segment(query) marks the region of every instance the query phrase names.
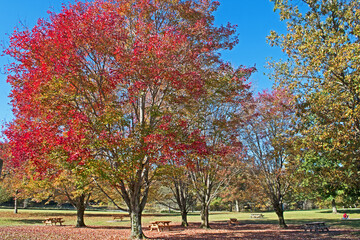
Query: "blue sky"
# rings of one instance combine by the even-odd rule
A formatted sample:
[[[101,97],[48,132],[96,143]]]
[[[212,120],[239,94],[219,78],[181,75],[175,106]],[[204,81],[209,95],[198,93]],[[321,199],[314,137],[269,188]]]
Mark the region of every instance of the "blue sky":
[[[219,0],[221,4],[215,15],[215,21],[216,25],[227,24],[227,22],[238,25],[238,33],[240,36],[240,42],[233,50],[222,53],[224,59],[230,62],[235,66],[243,65],[250,67],[255,65],[258,70],[250,79],[253,84],[256,91],[260,91],[267,88],[271,88],[272,82],[263,74],[267,71],[264,67],[266,64],[266,59],[270,57],[277,59],[282,56],[280,49],[270,47],[266,42],[266,37],[272,29],[283,33],[286,30],[285,23],[279,21],[279,15],[273,11],[273,4],[268,0]],[[4,45],[6,46],[9,37],[16,26],[20,27],[24,25],[29,28],[33,27],[39,18],[48,18],[47,10],[59,12],[62,2],[70,2],[67,0],[63,1],[59,0],[12,0],[2,2],[0,10],[0,38],[2,51]],[[6,82],[6,76],[3,70],[5,64],[9,63],[10,59],[5,56],[0,56],[0,123],[11,121],[13,116],[11,111],[10,100],[8,96],[10,93],[10,87]]]

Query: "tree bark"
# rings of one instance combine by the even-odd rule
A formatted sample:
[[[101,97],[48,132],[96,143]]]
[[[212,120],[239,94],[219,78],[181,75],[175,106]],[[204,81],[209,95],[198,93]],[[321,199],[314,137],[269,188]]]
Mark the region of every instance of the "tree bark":
[[[237,200],[235,200],[235,206],[236,212],[240,212],[239,201]]]
[[[18,209],[17,204],[18,206],[18,200],[16,195],[15,194],[14,201],[14,213],[17,214],[18,213]]]
[[[146,238],[142,230],[141,220],[142,216],[142,212],[145,207],[147,200],[149,190],[150,182],[148,177],[149,171],[149,166],[144,164],[141,169],[137,170],[134,180],[131,182],[127,183],[128,189],[126,186],[124,181],[119,181],[119,183],[121,194],[125,202],[128,207],[131,220],[131,234],[130,239],[141,239]]]
[[[3,160],[1,158],[0,160],[0,176],[1,176],[3,164]]]
[[[186,211],[181,211],[181,213],[182,221],[181,226],[186,227],[190,226],[189,225],[187,219],[187,211],[185,210]]]
[[[18,201],[17,194],[20,192],[17,190],[15,191],[14,204],[14,213],[17,214],[18,212]]]
[[[209,221],[209,206],[206,204],[202,204],[201,215],[201,223],[200,228],[210,229],[208,228],[210,228]]]
[[[138,208],[136,208],[130,212],[131,224],[131,234],[130,238],[133,239],[142,239],[145,237],[142,230],[141,221],[142,211]]]
[[[332,212],[335,214],[339,213],[337,212],[337,208],[336,204],[335,199],[332,199]]]
[[[177,179],[173,182],[174,185],[172,191],[176,200],[178,206],[181,213],[182,221],[181,225],[184,227],[187,227],[188,225],[187,219],[188,207],[188,201],[189,197],[188,186],[183,182]]]
[[[77,198],[76,206],[75,206],[77,210],[77,218],[76,227],[86,227],[84,220],[84,214],[86,207],[86,205],[85,200],[86,196],[84,193]]]
[[[287,228],[287,226],[285,222],[284,215],[284,211],[283,209],[282,204],[280,201],[279,203],[275,203],[274,206],[274,210],[278,217],[279,223],[280,228]]]

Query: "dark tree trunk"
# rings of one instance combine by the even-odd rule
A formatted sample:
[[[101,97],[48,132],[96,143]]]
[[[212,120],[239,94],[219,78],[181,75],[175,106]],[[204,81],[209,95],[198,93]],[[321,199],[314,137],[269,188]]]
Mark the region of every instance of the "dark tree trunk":
[[[233,202],[229,202],[229,212],[232,212],[233,210]]]
[[[202,204],[202,208],[200,213],[201,215],[201,223],[200,228],[210,229],[208,228],[210,228],[209,221],[209,206],[206,204]]]
[[[287,228],[287,226],[285,222],[284,215],[284,211],[282,206],[282,202],[279,202],[274,204],[274,210],[278,217],[279,223],[280,228]]]
[[[186,211],[181,211],[182,223],[180,224],[184,227],[188,227],[189,225],[187,219],[187,211],[185,210]]]
[[[187,219],[188,207],[188,202],[189,198],[188,187],[185,183],[180,180],[176,180],[173,182],[174,186],[172,190],[173,193],[180,211],[181,213],[182,221],[181,225],[185,227],[189,226],[188,225]]]
[[[332,212],[335,214],[339,213],[337,212],[337,208],[336,203],[334,198],[332,201]]]
[[[17,214],[18,212],[18,201],[17,194],[20,192],[17,190],[15,191],[14,204],[14,213]]]
[[[135,176],[133,181],[126,183],[122,180],[118,181],[119,185],[121,194],[125,202],[128,207],[130,216],[131,224],[131,232],[130,239],[142,239],[146,238],[142,230],[142,212],[145,207],[147,200],[149,190],[150,182],[148,177],[149,171],[149,166],[145,164],[141,167],[143,168],[138,169]]]
[[[77,198],[76,201],[76,206],[75,206],[77,210],[77,218],[76,227],[86,227],[84,220],[84,213],[87,205],[85,201],[87,195],[83,194]]]
[[[3,164],[3,160],[1,158],[0,160],[0,176],[1,176]]]

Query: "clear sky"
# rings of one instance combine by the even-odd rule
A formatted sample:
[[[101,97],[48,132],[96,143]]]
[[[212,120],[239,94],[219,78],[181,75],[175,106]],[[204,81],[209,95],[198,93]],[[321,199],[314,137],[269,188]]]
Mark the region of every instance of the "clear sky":
[[[266,59],[270,57],[277,59],[283,56],[279,48],[271,48],[266,42],[266,37],[272,29],[281,32],[285,32],[285,24],[279,21],[279,15],[273,11],[273,4],[268,0],[218,0],[221,4],[215,15],[215,21],[216,25],[227,24],[227,22],[238,25],[238,32],[240,36],[240,42],[233,50],[222,53],[223,58],[236,66],[242,65],[250,67],[255,65],[258,70],[252,77],[251,80],[256,91],[271,88],[272,82],[263,74],[267,71],[264,67],[266,64]],[[16,26],[20,27],[23,25],[29,28],[33,27],[39,18],[48,18],[47,10],[59,12],[62,3],[75,2],[71,0],[31,0],[3,0],[1,4],[0,13],[0,30],[1,52],[7,44],[9,36],[13,31]],[[4,67],[11,60],[6,56],[0,56],[0,123],[11,121],[13,116],[11,111],[10,100],[8,97],[10,93],[10,87],[6,82],[6,76],[3,71]]]

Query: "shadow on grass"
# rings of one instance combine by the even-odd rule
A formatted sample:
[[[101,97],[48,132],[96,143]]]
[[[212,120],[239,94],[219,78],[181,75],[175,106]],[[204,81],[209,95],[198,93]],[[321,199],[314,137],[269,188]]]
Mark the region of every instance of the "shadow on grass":
[[[162,234],[161,239],[177,240],[184,239],[255,239],[278,240],[282,239],[291,240],[315,239],[318,240],[322,239],[326,240],[343,239],[358,239],[358,235],[352,230],[340,230],[325,232],[306,232],[298,225],[292,225],[285,229],[278,229],[268,222],[264,225],[257,222],[245,221],[250,223],[245,223],[242,221],[239,225],[228,226],[226,222],[217,221],[210,223],[211,229],[207,230],[199,230],[200,223],[190,223],[190,227],[186,229],[180,226],[176,226],[172,227],[172,232]],[[149,237],[149,239],[159,239],[159,237]],[[231,230],[229,231],[225,231],[217,232],[217,230]]]
[[[358,208],[354,209],[350,209],[351,208],[347,209],[338,209],[337,212],[340,213],[355,214],[360,214],[360,209]],[[318,211],[321,213],[332,213],[332,210],[324,210],[322,211]]]
[[[12,222],[23,224],[33,224],[31,225],[38,224],[43,224],[43,221],[45,220],[41,219],[11,219]]]
[[[303,225],[310,222],[324,222],[329,226],[335,228],[343,228],[350,229],[348,228],[356,229],[360,229],[360,218],[359,220],[355,219],[341,220],[340,216],[339,219],[328,219],[322,218],[302,219],[285,219],[286,224],[299,225]],[[279,221],[275,220],[269,220],[264,219],[260,220],[241,220],[240,222],[244,223],[245,224],[270,224],[277,225]]]

